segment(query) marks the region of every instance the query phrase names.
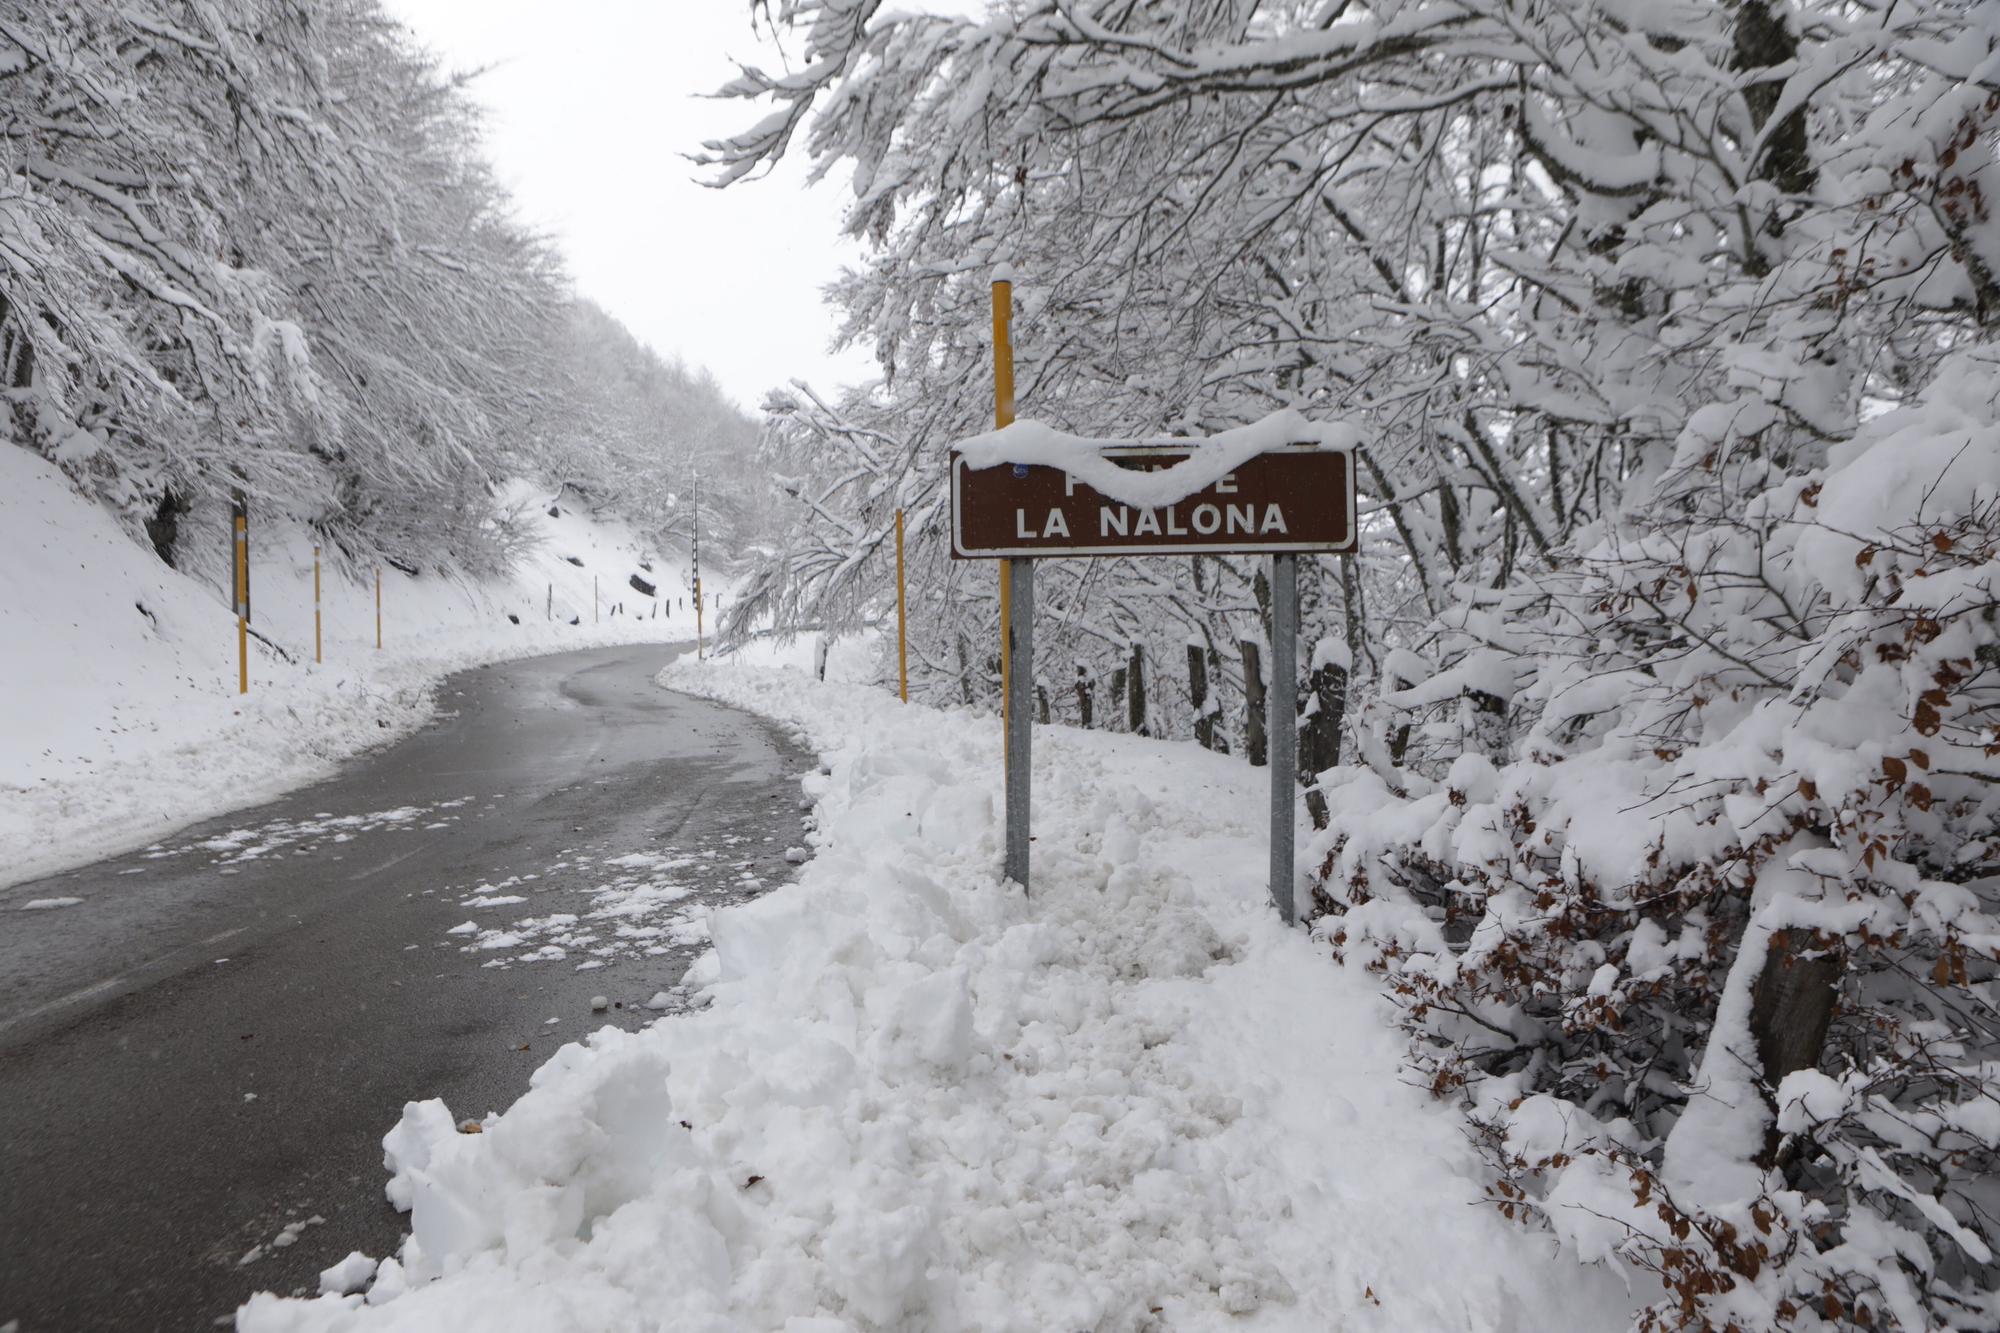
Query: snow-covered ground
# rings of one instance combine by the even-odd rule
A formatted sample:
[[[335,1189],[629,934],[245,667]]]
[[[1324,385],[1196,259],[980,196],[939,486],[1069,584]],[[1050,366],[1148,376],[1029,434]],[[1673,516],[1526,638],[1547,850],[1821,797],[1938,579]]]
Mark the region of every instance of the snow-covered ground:
[[[0,695],[0,886],[151,842],[178,826],[262,799],[327,774],[340,759],[418,727],[431,713],[431,687],[449,671],[486,661],[619,642],[691,638],[694,619],[681,562],[656,558],[627,526],[560,505],[560,517],[546,513],[547,490],[517,482],[542,540],[511,578],[472,584],[382,570],[383,649],[376,651],[373,575],[322,565],[323,665],[314,664],[311,537],[298,529],[263,523],[253,530],[251,689],[238,694],[235,622],[229,604],[226,531],[213,534],[212,552],[183,532],[189,574],[169,568],[119,530],[106,511],[75,493],[54,467],[26,448],[3,447],[0,461]],[[634,574],[657,586],[657,600],[630,586]],[[601,610],[593,619],[593,579]]]
[[[515,1106],[466,1134],[440,1102],[412,1103],[386,1139],[389,1198],[410,1211],[412,1232],[398,1256],[331,1269],[316,1301],[257,1296],[238,1316],[242,1333],[360,1330],[944,1330],[1578,1330],[1622,1328],[1633,1302],[1615,1273],[1556,1258],[1546,1237],[1507,1223],[1482,1199],[1481,1170],[1455,1113],[1401,1080],[1400,1042],[1367,978],[1338,968],[1304,933],[1281,929],[1264,901],[1264,773],[1190,746],[1054,728],[1038,730],[1033,894],[999,881],[999,740],[993,719],[901,705],[880,689],[727,659],[670,666],[662,683],[754,709],[798,727],[826,761],[812,778],[816,853],[796,882],[706,917],[713,948],[694,967],[708,1005],[633,1033],[609,1027],[558,1052]]]

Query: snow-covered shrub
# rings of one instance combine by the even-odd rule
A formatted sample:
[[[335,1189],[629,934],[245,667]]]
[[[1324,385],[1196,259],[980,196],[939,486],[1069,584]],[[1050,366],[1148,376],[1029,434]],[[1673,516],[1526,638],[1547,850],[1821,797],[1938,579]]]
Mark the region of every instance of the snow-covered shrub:
[[[1648,1328],[2000,1327],[1993,1174],[2000,1143],[2000,967],[2000,353],[1987,346],[1950,359],[1919,402],[1878,416],[1815,468],[1792,473],[1761,455],[1737,404],[1696,413],[1640,522],[1600,538],[1571,563],[1448,617],[1439,670],[1379,704],[1373,764],[1328,775],[1333,823],[1310,853],[1320,865],[1317,926],[1345,956],[1379,970],[1419,1033],[1420,1061],[1438,1093],[1464,1097],[1501,1173],[1496,1199],[1509,1213],[1542,1218],[1587,1258],[1616,1257],[1659,1274],[1673,1295],[1647,1313]],[[1508,701],[1509,735],[1492,758],[1463,743],[1455,720],[1472,686]],[[1399,767],[1381,737],[1393,726],[1443,722],[1447,742],[1426,758],[1421,734]]]

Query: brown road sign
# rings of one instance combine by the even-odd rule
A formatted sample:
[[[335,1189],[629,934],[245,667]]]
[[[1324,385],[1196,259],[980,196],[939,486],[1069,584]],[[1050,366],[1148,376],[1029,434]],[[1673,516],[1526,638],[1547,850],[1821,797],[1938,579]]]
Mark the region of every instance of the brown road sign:
[[[951,459],[953,555],[959,558],[1046,557],[1113,555],[1327,552],[1353,549],[1355,524],[1353,456],[1351,452],[1300,445],[1256,455],[1208,487],[1172,505],[1150,508],[1127,505],[1102,495],[1054,466],[1005,464],[973,469],[960,454]],[[1189,457],[1191,450],[1136,446],[1105,451],[1103,456],[1122,467],[1146,471],[1164,469]]]

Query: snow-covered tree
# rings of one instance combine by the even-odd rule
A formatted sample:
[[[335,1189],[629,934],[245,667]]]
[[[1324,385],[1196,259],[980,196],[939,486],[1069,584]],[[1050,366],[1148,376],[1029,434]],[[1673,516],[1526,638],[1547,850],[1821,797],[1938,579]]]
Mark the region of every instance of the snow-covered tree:
[[[518,526],[499,508],[497,483],[512,473],[589,474],[599,497],[670,530],[668,473],[705,448],[725,460],[745,457],[751,428],[709,381],[653,359],[607,316],[577,308],[552,246],[519,223],[480,154],[478,117],[463,88],[370,0],[139,0],[113,7],[57,1],[0,5],[0,293],[0,365],[14,438],[48,454],[172,560],[182,517],[211,522],[234,496],[315,525],[338,560],[493,570],[518,552]],[[636,378],[601,373],[617,357],[646,365]],[[741,489],[724,463],[714,493],[729,500]]]
[[[1313,707],[1341,712],[1347,745],[1319,777],[1318,928],[1400,994],[1439,1093],[1464,1098],[1493,1144],[1500,1206],[1546,1219],[1591,1259],[1618,1255],[1661,1273],[1672,1294],[1645,1317],[1660,1327],[1999,1325],[1983,1178],[1991,1165],[1995,733],[1994,377],[1986,349],[1999,314],[2000,10],[1976,3],[1287,0],[1029,0],[966,19],[845,0],[779,0],[772,22],[804,45],[790,73],[745,72],[727,91],[771,106],[754,130],[710,148],[725,183],[796,149],[854,176],[849,228],[872,252],[833,292],[850,336],[877,348],[882,384],[834,406],[803,393],[780,400],[769,439],[803,507],[763,587],[787,615],[850,614],[882,589],[885,516],[898,504],[917,516],[918,624],[939,692],[982,686],[993,632],[989,586],[942,558],[944,449],[990,421],[985,282],[1000,262],[1019,272],[1016,358],[1021,412],[1091,436],[1210,432],[1285,407],[1357,422],[1364,531],[1359,556],[1305,570],[1307,633],[1322,643]],[[1258,585],[1241,564],[1106,561],[1042,567],[1055,649],[1040,671],[1102,676],[1123,661],[1125,625],[1213,644],[1229,691],[1252,683]]]

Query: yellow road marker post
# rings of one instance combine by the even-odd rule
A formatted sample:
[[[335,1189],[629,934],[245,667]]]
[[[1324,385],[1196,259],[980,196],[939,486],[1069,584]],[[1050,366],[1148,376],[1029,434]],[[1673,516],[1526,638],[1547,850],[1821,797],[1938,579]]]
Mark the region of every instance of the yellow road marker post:
[[[904,512],[899,508],[896,513],[896,567],[898,634],[899,688],[901,702],[908,703],[906,605]]]
[[[247,626],[248,622],[248,556],[247,515],[239,508],[233,519],[234,541],[234,579],[239,657],[239,694],[248,694]]]
[[[995,427],[1000,429],[1012,424],[1014,417],[1014,382],[1010,332],[1011,318],[1011,280],[995,279],[991,287],[992,321],[995,365]],[[1011,651],[1012,601],[1014,561],[1001,560],[999,572],[999,610],[1001,659],[1003,736],[1007,735],[1011,690]],[[1003,745],[1003,768],[1011,757]]]

